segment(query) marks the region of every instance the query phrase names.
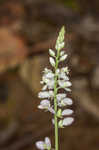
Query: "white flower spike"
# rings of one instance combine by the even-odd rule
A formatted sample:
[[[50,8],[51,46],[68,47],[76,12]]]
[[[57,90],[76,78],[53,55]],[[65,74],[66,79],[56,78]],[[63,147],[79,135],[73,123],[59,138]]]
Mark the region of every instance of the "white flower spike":
[[[45,137],[45,141],[37,141],[36,143],[36,147],[41,150],[48,149],[46,150],[51,150],[51,142],[49,138],[50,137]]]
[[[73,104],[73,103],[72,99],[67,97],[68,92],[72,91],[71,90],[70,87],[72,86],[72,82],[71,84],[68,74],[69,76],[69,70],[67,66],[61,68],[59,64],[61,62],[67,59],[67,55],[64,50],[62,52],[62,50],[64,47],[65,43],[64,39],[65,29],[63,26],[59,33],[59,35],[56,41],[56,46],[55,44],[56,53],[54,50],[50,49],[49,50],[49,56],[50,54],[49,61],[50,63],[53,68],[52,69],[45,68],[43,72],[42,81],[39,83],[43,84],[43,87],[41,92],[39,92],[38,97],[42,99],[39,105],[38,104],[38,108],[42,110],[48,111],[53,114],[52,124],[54,125],[55,131],[55,150],[58,150],[58,128],[63,128],[72,124],[74,120],[74,118],[69,116],[72,115],[74,113],[72,109],[67,108],[63,109],[63,107],[69,106]],[[51,142],[49,138],[47,137],[45,137],[44,141],[40,141],[36,142],[36,147],[40,150],[53,150],[53,148],[51,146]],[[63,92],[60,91],[62,90]]]

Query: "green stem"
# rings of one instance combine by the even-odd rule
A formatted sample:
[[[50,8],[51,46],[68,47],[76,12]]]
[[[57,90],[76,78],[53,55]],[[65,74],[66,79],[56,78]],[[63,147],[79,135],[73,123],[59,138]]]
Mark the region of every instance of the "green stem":
[[[56,71],[58,69],[59,57],[59,50],[57,50],[56,64],[55,67],[55,78],[54,91],[54,107],[55,113],[54,117],[55,125],[55,150],[58,150],[58,119],[56,113],[57,115],[57,101],[56,97],[57,93],[57,85],[58,83]]]

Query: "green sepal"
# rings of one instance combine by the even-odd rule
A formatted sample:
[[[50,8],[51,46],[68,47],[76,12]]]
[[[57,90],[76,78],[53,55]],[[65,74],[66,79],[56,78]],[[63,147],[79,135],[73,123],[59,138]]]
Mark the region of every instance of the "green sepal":
[[[57,113],[57,117],[62,118],[62,110],[60,109],[58,109]]]
[[[64,128],[63,125],[63,120],[60,120],[58,123],[58,127],[60,128]]]

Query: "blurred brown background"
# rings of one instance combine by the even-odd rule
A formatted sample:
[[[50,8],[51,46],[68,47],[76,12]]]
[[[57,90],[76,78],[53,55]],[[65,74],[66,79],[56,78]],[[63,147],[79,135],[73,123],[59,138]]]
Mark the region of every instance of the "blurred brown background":
[[[52,138],[52,144],[54,140],[53,136],[54,130],[51,123],[51,117],[48,113],[38,110],[37,107],[40,101],[37,97],[37,95],[41,88],[40,82],[42,73],[44,67],[49,66],[48,57],[48,49],[54,47],[55,41],[59,30],[62,25],[65,25],[67,31],[66,38],[66,45],[65,50],[69,55],[68,64],[71,70],[70,74],[73,85],[72,90],[72,97],[74,101],[73,108],[75,111],[75,121],[73,125],[62,130],[60,130],[60,149],[67,150],[99,150],[99,1],[97,0],[27,0],[0,0],[0,150],[36,150],[35,145],[36,141],[48,136]],[[67,61],[63,64],[66,65]]]

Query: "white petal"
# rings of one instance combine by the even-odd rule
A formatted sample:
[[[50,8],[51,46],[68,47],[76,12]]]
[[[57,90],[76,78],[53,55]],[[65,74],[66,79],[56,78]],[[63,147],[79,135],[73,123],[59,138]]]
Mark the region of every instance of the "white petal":
[[[38,105],[38,108],[41,109],[48,109],[50,106],[50,101],[46,100],[42,100],[40,103],[40,105]]]
[[[69,74],[69,72],[68,67],[64,67],[60,70],[62,71],[68,74]]]
[[[66,81],[66,87],[70,87],[72,84],[70,81]]]
[[[54,80],[50,80],[47,84],[49,90],[50,89],[54,89]]]
[[[63,126],[67,126],[72,124],[74,120],[74,118],[70,117],[66,118],[64,118],[63,122]]]
[[[64,55],[61,57],[60,56],[60,61],[64,61],[67,57],[69,55],[66,54]]]
[[[64,98],[63,100],[63,104],[64,103],[67,105],[72,105],[73,104],[72,99],[68,98]]]
[[[55,112],[53,108],[52,107],[48,107],[48,110],[53,114],[55,114]]]
[[[45,68],[43,72],[46,74],[50,72],[51,72],[53,71],[47,68]]]
[[[48,149],[49,148],[50,150],[51,146],[51,142],[49,138],[50,137],[45,137],[45,143]]]
[[[49,79],[45,78],[45,80],[43,76],[43,80],[46,85],[46,87],[45,85],[43,89],[46,90],[48,86],[48,89],[54,89],[54,79],[53,78]]]
[[[54,73],[50,72],[49,72],[44,76],[47,78],[54,78]]]
[[[48,83],[49,81],[48,77],[47,79],[46,76],[43,76],[42,79],[43,83]]]
[[[44,85],[42,89],[42,90],[46,90],[47,89],[47,85]]]
[[[60,72],[59,77],[60,78],[62,78],[64,80],[69,80],[69,77],[64,73],[66,72]]]
[[[54,68],[55,66],[55,62],[53,58],[51,57],[49,59],[50,63]]]
[[[55,52],[51,49],[49,49],[49,53],[53,58],[55,56]]]
[[[36,147],[41,150],[44,150],[44,144],[46,144],[42,141],[38,141],[37,143],[36,141]]]
[[[60,56],[62,56],[66,53],[63,51],[62,51],[60,52]]]
[[[44,84],[44,82],[42,81],[39,82],[42,84]]]
[[[50,107],[50,101],[46,100],[42,100],[40,103],[40,105],[44,106],[45,107]]]
[[[55,124],[55,120],[53,118],[52,120],[52,124]]]
[[[66,109],[62,111],[62,116],[69,115],[71,115],[73,112],[74,111],[70,109]]]
[[[65,80],[58,80],[58,83],[61,88],[65,88],[67,85]]]
[[[50,96],[49,92],[45,91],[41,92],[39,92],[38,97],[41,98],[50,98]]]
[[[66,104],[62,104],[62,102],[58,102],[58,106],[61,107],[66,106]]]
[[[44,109],[45,108],[41,105],[38,105],[39,110],[40,109]]]
[[[66,91],[71,92],[71,89],[69,88],[64,88]]]
[[[56,74],[59,74],[60,70],[61,69],[57,69],[56,72]]]
[[[49,91],[50,98],[53,98],[54,96],[54,92],[53,91]]]
[[[67,94],[62,93],[61,94],[57,94],[57,100],[60,101],[67,96],[65,95]]]

